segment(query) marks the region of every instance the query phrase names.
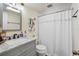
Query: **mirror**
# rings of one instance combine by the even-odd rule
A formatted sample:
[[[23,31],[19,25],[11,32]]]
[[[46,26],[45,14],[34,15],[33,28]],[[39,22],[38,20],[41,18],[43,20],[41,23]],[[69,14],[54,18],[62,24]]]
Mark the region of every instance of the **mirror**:
[[[21,11],[14,7],[13,7],[3,4],[2,7],[3,8],[2,11],[2,29],[7,31],[10,30],[21,30],[21,19],[22,21],[21,16]]]

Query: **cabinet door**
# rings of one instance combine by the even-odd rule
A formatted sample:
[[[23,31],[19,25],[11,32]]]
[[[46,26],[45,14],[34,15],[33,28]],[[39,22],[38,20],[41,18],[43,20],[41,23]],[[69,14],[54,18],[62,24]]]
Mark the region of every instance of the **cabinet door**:
[[[29,42],[31,43],[27,45],[27,48],[24,47],[25,51],[24,51],[18,56],[31,56],[36,55],[36,44],[34,40],[33,42]]]

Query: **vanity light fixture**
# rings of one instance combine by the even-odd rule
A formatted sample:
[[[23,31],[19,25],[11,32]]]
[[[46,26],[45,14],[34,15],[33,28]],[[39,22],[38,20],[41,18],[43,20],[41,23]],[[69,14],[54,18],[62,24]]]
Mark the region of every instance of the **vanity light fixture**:
[[[9,10],[19,13],[20,13],[20,11],[15,9],[11,7],[8,7],[5,9]]]

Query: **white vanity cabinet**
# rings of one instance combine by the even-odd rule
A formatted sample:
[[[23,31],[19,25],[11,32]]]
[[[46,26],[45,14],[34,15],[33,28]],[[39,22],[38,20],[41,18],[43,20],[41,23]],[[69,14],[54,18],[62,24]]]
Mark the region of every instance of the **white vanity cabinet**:
[[[14,48],[12,48],[8,50],[1,53],[0,52],[0,56],[35,56],[36,54],[36,42],[35,41],[37,40],[32,40],[30,41],[17,46]]]
[[[22,53],[18,55],[21,56],[35,56],[36,54],[36,48],[35,41],[33,41],[31,42],[26,45],[24,45],[24,49]]]

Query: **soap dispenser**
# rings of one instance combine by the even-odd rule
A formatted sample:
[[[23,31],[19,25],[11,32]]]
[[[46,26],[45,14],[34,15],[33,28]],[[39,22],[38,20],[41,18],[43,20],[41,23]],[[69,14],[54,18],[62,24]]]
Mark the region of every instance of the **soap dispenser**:
[[[21,32],[20,35],[20,37],[23,37],[23,32]]]
[[[27,37],[27,32],[25,31],[24,30],[23,37]]]

